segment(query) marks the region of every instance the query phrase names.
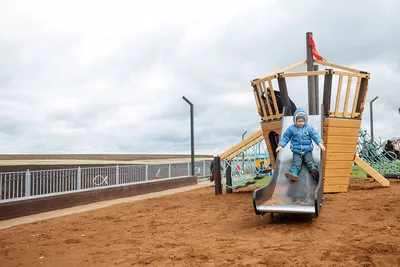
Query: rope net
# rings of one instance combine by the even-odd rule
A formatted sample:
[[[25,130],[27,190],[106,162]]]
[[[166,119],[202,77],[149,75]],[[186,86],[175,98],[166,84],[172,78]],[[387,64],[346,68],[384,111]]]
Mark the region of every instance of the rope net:
[[[394,152],[385,150],[385,144],[379,137],[379,141],[369,135],[366,130],[360,129],[358,137],[357,150],[358,155],[362,159],[377,171],[381,174],[386,177],[396,177],[400,175],[400,162]]]
[[[223,160],[221,163],[221,174],[222,182],[227,188],[236,189],[242,188],[256,183],[258,180],[271,175],[271,168],[269,155],[264,138],[260,141],[253,141],[249,148],[240,153],[230,160]],[[226,179],[230,172],[232,182],[231,186],[226,184]]]

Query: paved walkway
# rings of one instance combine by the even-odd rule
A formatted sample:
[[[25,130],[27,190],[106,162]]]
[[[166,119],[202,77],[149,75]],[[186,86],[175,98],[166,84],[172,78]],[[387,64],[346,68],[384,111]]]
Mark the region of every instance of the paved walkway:
[[[0,230],[23,224],[35,222],[53,218],[72,214],[79,213],[111,206],[113,205],[147,199],[163,196],[170,195],[175,193],[184,192],[192,190],[207,187],[215,185],[207,181],[201,181],[197,185],[189,186],[173,189],[157,192],[140,195],[124,198],[117,199],[106,201],[98,202],[85,205],[68,208],[46,212],[7,220],[0,221]]]

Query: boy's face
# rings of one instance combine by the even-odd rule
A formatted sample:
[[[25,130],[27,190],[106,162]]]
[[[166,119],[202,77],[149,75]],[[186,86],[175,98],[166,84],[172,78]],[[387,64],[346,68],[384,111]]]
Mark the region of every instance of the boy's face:
[[[304,127],[305,123],[306,122],[302,119],[297,119],[296,122],[296,126],[300,128]]]

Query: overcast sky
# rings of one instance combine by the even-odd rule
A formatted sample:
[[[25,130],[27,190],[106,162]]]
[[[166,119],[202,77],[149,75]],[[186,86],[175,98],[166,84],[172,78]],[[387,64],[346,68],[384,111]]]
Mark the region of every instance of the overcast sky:
[[[34,1],[0,0],[0,153],[190,153],[189,105],[182,99],[183,94],[195,104],[195,139],[196,153],[221,153],[239,141],[244,130],[250,134],[260,129],[260,118],[257,112],[250,80],[305,59],[305,33],[312,31],[319,53],[329,61],[371,72],[371,78],[362,126],[369,130],[369,101],[379,95],[374,105],[374,134],[384,139],[399,136],[400,124],[400,68],[399,1],[324,1],[249,1],[151,1],[84,1],[38,0]],[[289,84],[289,93],[296,105],[308,109],[306,77]]]

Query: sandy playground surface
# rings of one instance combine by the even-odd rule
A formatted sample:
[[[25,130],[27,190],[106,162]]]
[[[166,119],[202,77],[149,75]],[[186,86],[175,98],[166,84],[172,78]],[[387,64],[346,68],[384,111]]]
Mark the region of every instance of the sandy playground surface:
[[[255,215],[252,205],[252,195],[250,191],[244,191],[232,194],[215,196],[213,186],[182,193],[117,205],[100,209],[13,227],[8,229],[0,230],[0,266],[7,266],[165,266],[391,266],[400,266],[400,180],[391,180],[391,188],[382,188],[370,179],[364,180],[353,180],[349,192],[344,194],[326,194],[321,216],[312,220],[302,216],[278,216],[271,221],[269,216],[260,217]]]

